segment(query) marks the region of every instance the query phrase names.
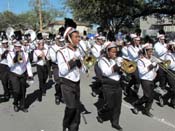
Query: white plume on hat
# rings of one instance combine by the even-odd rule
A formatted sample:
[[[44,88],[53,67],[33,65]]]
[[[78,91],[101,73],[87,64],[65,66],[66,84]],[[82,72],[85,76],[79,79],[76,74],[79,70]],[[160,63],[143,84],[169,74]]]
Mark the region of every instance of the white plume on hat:
[[[66,28],[66,29],[63,36],[64,38],[65,39],[66,39],[68,35],[78,30],[76,30],[76,29],[72,27],[70,27]]]
[[[142,49],[152,49],[153,47],[154,46],[150,43],[146,43],[142,45]]]
[[[135,34],[130,34],[130,37],[133,39],[137,37],[137,35]]]
[[[105,42],[103,46],[104,51],[105,50],[108,50],[110,48],[117,47],[116,43],[114,42],[107,41],[109,42]]]
[[[175,45],[175,41],[171,41],[167,44],[170,45]]]
[[[14,46],[21,47],[22,46],[18,40],[14,45]]]
[[[1,42],[4,43],[8,43],[8,40],[5,39]]]
[[[161,39],[165,39],[165,35],[163,34],[159,34],[158,32],[157,37],[157,38]]]

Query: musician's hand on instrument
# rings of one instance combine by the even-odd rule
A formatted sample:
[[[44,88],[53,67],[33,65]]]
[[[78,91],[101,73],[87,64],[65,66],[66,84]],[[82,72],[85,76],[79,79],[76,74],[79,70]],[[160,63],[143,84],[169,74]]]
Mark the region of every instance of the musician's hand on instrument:
[[[71,69],[72,69],[77,66],[76,59],[75,58],[71,59],[68,63],[68,64],[70,68]]]
[[[18,53],[16,51],[16,54],[14,58],[13,57],[13,62],[16,63],[18,62]]]
[[[156,64],[158,63],[154,62],[152,63],[153,67],[156,67],[158,65]]]
[[[149,71],[153,69],[154,67],[151,63],[148,67],[148,69]]]
[[[115,64],[113,67],[113,71],[116,72],[120,72],[120,68],[121,69],[118,65],[119,64]]]
[[[76,63],[78,68],[81,68],[82,64],[80,60],[81,59],[76,59]]]

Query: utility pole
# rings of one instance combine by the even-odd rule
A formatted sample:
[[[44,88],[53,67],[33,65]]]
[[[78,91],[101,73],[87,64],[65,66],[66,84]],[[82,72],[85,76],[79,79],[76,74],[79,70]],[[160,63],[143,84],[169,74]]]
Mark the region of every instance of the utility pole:
[[[42,17],[42,13],[41,6],[42,8],[41,4],[41,0],[37,0],[38,6],[39,19],[39,23],[40,27],[39,25],[40,29],[40,32],[44,31],[43,30],[42,26],[43,28]]]

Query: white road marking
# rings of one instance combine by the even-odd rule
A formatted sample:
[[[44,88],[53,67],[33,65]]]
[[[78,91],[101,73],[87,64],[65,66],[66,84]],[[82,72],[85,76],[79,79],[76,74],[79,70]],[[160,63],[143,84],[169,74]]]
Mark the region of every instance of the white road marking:
[[[163,118],[161,118],[154,116],[153,119],[161,123],[166,125],[175,129],[175,125],[170,122],[169,122]],[[129,109],[133,108],[133,107],[125,103],[122,103],[122,105]]]

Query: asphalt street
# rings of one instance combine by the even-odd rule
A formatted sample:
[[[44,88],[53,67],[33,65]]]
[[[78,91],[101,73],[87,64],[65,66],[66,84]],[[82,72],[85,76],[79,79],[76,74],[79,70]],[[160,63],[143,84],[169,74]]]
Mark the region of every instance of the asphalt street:
[[[26,99],[29,105],[29,112],[25,113],[21,111],[17,112],[14,112],[12,103],[13,99],[7,102],[2,102],[1,100],[0,107],[0,131],[62,131],[62,119],[63,119],[65,104],[56,105],[54,99],[55,101],[54,95],[55,91],[53,83],[48,81],[50,86],[48,86],[47,95],[43,97],[43,101],[39,102],[36,100],[37,96],[38,84],[38,80],[37,75],[35,75],[34,82],[27,90],[27,97]],[[168,106],[163,107],[163,108],[158,105],[155,100],[151,111],[155,117],[150,118],[140,113],[137,115],[133,114],[131,110],[132,107],[130,103],[127,102],[124,95],[123,96],[122,109],[121,113],[120,124],[123,128],[124,131],[175,131],[175,110]],[[103,122],[101,125],[96,119],[97,113],[97,109],[95,105],[98,99],[97,97],[92,97],[90,85],[93,80],[92,78],[94,75],[92,69],[88,77],[87,75],[82,75],[81,82],[81,102],[90,113],[85,115],[87,121],[87,125],[81,117],[80,131],[116,131],[111,126],[109,121]],[[3,94],[2,86],[0,83],[0,94]],[[140,95],[142,95],[142,90],[140,90]]]

